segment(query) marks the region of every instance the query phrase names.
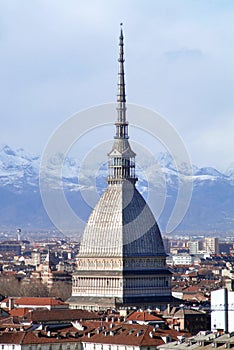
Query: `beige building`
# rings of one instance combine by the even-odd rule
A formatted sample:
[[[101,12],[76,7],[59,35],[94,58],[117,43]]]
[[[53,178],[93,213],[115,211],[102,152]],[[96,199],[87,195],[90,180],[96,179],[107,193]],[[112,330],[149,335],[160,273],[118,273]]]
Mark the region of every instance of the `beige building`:
[[[208,253],[215,254],[219,254],[219,239],[215,237],[206,237],[204,240],[204,250]]]
[[[55,282],[64,282],[70,284],[72,279],[71,274],[61,269],[59,270],[54,271],[51,269],[50,256],[49,252],[48,251],[47,257],[44,262],[36,266],[36,270],[32,272],[32,277],[33,279],[41,282],[45,285],[50,289],[52,288]]]

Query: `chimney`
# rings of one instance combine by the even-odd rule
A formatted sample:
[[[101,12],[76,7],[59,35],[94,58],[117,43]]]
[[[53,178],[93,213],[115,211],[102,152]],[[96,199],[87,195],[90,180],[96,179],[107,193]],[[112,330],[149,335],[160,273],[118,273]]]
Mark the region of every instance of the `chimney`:
[[[102,330],[102,327],[98,327],[97,330],[97,334],[100,334]]]
[[[150,338],[153,338],[154,336],[153,332],[151,330],[149,333]]]
[[[136,336],[138,337],[142,335],[143,334],[142,330],[141,330],[137,332]]]
[[[14,299],[10,297],[9,296],[8,309],[9,311],[13,309],[14,307]]]

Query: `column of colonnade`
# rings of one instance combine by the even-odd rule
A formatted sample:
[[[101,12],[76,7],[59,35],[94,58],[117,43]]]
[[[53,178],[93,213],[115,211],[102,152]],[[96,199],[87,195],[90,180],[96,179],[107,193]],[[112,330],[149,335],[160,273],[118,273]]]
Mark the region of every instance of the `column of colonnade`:
[[[73,286],[76,287],[85,287],[90,286],[88,287],[105,288],[117,288],[121,285],[119,285],[120,280],[119,278],[115,278],[107,277],[109,278],[91,277],[82,277],[76,276],[73,280]],[[156,276],[158,277],[146,277],[144,278],[140,277],[128,278],[127,277],[125,286],[128,288],[135,288],[151,286],[159,287],[163,287],[169,285],[170,279],[169,277],[165,276],[160,277]]]
[[[167,287],[169,286],[170,278],[167,276],[156,276],[150,277],[146,276],[148,277],[140,277],[126,278],[125,283],[125,287],[127,288],[154,287],[158,288],[163,287]]]
[[[105,295],[106,292],[112,292],[117,291],[120,286],[120,278],[103,277],[99,277],[99,276],[95,277],[75,276],[73,279],[73,290],[76,294],[77,293],[87,290],[88,287],[89,291],[97,292],[101,292]]]

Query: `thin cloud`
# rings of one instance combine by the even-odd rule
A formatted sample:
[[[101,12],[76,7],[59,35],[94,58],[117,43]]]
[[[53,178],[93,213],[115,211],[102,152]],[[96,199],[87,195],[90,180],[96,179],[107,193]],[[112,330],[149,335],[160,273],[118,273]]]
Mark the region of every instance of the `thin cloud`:
[[[166,58],[170,61],[180,60],[180,59],[184,60],[188,60],[201,59],[203,55],[201,50],[197,49],[191,49],[184,47],[177,50],[168,51],[164,54]]]

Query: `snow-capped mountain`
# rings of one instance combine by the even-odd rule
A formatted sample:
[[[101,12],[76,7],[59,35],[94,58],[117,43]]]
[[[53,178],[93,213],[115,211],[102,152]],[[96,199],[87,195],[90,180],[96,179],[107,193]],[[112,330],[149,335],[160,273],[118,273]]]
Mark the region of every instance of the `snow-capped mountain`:
[[[193,165],[191,174],[188,169],[186,163],[178,169],[171,156],[165,153],[160,153],[154,163],[145,159],[141,168],[137,168],[138,181],[137,186],[140,191],[147,200],[156,216],[160,214],[159,225],[164,232],[176,202],[181,184],[188,188],[193,183],[192,197],[185,216],[177,230],[193,232],[219,230],[223,232],[229,230],[234,230],[234,167],[232,163],[224,174],[211,167],[199,168]],[[22,149],[13,150],[8,145],[1,145],[0,150],[0,228],[22,227],[31,228],[49,228],[53,226],[42,203],[39,183],[40,157],[32,155]],[[79,214],[83,221],[87,220],[94,204],[106,187],[107,164],[100,165],[98,170],[88,166],[82,168],[76,159],[69,157],[63,159],[63,155],[58,155],[51,160],[48,172],[42,174],[43,181],[48,185],[48,192],[62,189],[67,200],[73,211]],[[61,163],[62,158],[62,169],[59,173],[57,167]],[[63,217],[65,224],[67,218]]]
[[[30,186],[36,188],[38,185],[38,172],[39,168],[40,160],[38,156],[34,156],[24,151],[23,149],[13,150],[7,145],[0,145],[0,188],[8,188],[12,191],[22,191]]]
[[[231,163],[227,169],[226,168],[225,175],[227,175],[230,179],[231,177],[234,181],[234,162],[232,163]]]

